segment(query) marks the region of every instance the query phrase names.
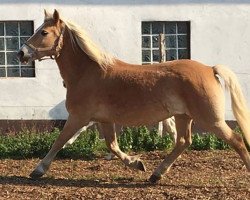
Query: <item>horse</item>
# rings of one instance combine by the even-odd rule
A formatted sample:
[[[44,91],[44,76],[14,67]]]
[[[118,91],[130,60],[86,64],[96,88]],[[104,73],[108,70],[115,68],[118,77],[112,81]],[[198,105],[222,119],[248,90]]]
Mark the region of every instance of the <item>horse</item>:
[[[88,36],[85,31],[75,24],[62,18],[56,9],[53,14],[49,14],[46,10],[44,22],[19,50],[17,54],[20,61],[24,63],[36,60],[41,60],[49,57],[56,60],[60,73],[67,86],[66,100],[65,104],[69,115],[63,129],[47,154],[30,174],[31,178],[39,178],[45,174],[59,150],[67,143],[81,127],[87,126],[92,120],[101,123],[101,129],[108,147],[126,166],[143,171],[147,171],[143,161],[137,156],[131,156],[121,151],[118,145],[115,130],[115,124],[121,124],[127,126],[138,126],[144,124],[152,124],[174,116],[176,124],[177,134],[176,144],[172,151],[165,158],[153,172],[149,179],[150,183],[157,183],[170,168],[174,162],[191,143],[191,124],[193,120],[201,127],[208,131],[212,132],[232,146],[242,159],[248,171],[250,171],[250,157],[243,139],[241,135],[235,133],[225,122],[225,97],[221,80],[224,80],[224,84],[230,93],[233,113],[239,125],[248,144],[250,144],[250,119],[246,102],[236,76],[230,69],[222,65],[208,66],[199,62],[187,59],[170,61],[146,66],[130,64],[120,60],[102,50]]]

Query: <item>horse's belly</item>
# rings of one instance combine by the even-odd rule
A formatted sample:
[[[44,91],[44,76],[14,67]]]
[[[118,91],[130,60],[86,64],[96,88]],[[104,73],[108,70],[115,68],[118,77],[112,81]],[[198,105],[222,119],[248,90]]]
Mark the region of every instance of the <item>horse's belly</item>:
[[[127,102],[121,105],[118,103],[111,105],[107,105],[102,108],[98,113],[95,120],[105,122],[110,122],[130,126],[146,125],[150,125],[163,120],[172,116],[173,115],[186,113],[186,109],[184,103],[175,97],[171,99],[166,99],[166,101],[147,100],[141,101],[133,101]]]
[[[115,123],[129,126],[150,125],[163,120],[169,117],[170,115],[169,113],[163,110],[159,111],[160,110],[149,111],[143,110],[145,111],[139,110],[141,111],[135,110],[134,111],[128,112],[126,112],[120,115],[116,115],[114,118],[114,121]]]

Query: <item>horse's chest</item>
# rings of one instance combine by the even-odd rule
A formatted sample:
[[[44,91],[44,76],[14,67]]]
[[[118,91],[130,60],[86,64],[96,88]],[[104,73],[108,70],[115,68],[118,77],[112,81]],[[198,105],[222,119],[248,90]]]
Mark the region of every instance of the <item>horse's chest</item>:
[[[76,112],[79,110],[84,110],[88,108],[88,104],[89,100],[88,98],[85,98],[83,94],[79,93],[73,94],[74,93],[70,94],[67,94],[65,105],[67,110],[69,113]]]

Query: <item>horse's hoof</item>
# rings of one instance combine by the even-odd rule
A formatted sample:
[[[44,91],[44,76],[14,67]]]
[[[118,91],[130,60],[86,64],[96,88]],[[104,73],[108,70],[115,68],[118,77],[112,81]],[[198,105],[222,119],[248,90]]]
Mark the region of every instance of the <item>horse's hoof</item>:
[[[142,161],[138,161],[137,165],[137,169],[141,171],[146,172],[146,168]]]
[[[116,156],[114,154],[110,153],[108,155],[104,157],[106,161],[107,160],[113,160]]]
[[[41,172],[34,170],[29,176],[33,179],[37,179],[41,178],[44,174]]]
[[[149,182],[154,184],[158,182],[161,178],[161,176],[157,176],[155,175],[153,173],[149,179]]]

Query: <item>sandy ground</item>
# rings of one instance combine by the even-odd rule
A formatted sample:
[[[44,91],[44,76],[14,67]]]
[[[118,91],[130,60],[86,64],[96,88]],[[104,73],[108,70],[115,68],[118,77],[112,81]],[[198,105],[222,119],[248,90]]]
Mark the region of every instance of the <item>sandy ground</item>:
[[[41,180],[31,180],[28,176],[39,160],[38,159],[18,160],[5,159],[0,161],[0,199],[62,199],[155,199],[213,199],[217,200],[230,199],[250,199],[250,173],[248,173],[238,155],[233,151],[187,151],[176,162],[173,166],[171,171],[157,184],[153,185],[148,183],[147,180],[150,176],[152,171],[160,162],[164,156],[164,152],[151,152],[142,154],[142,158],[147,168],[147,172],[140,172],[127,168],[117,159],[111,161],[107,161],[100,157],[90,161],[80,160],[56,160],[52,165],[49,172]]]

